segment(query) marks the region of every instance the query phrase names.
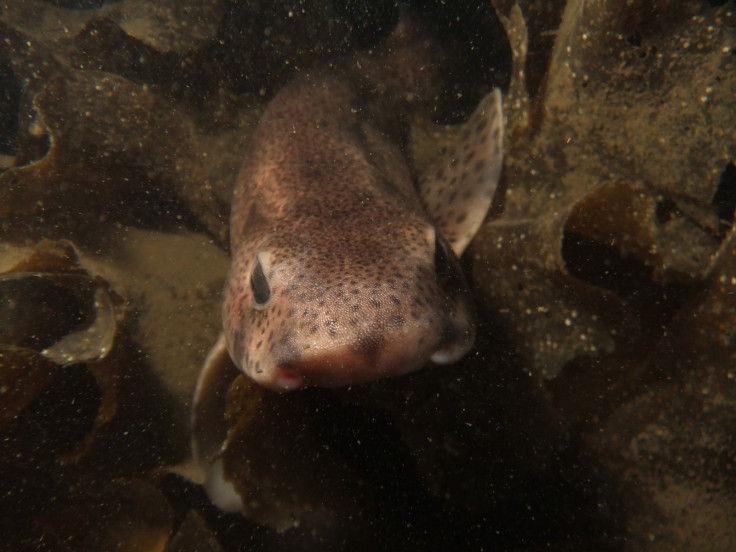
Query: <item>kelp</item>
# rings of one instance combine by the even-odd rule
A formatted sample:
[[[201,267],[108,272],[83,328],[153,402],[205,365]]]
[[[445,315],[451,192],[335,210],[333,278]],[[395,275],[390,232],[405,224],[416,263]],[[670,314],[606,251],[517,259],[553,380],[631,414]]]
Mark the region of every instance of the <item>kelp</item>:
[[[2,357],[0,372],[5,392],[0,428],[6,427],[54,379],[55,373],[68,365],[85,364],[93,374],[103,394],[95,424],[86,440],[90,443],[98,429],[113,418],[116,410],[116,380],[113,367],[106,364],[105,359],[113,346],[118,327],[118,313],[116,306],[121,304],[120,299],[102,278],[93,276],[82,267],[74,247],[68,242],[47,242],[38,245],[28,257],[0,275],[0,294],[4,323],[0,332],[0,348]]]
[[[0,223],[5,239],[36,248],[14,270],[0,275],[0,352],[2,507],[9,514],[0,524],[8,548],[75,550],[105,548],[153,550],[330,549],[348,542],[357,549],[450,549],[470,543],[498,549],[603,548],[633,542],[642,549],[730,545],[733,505],[733,372],[736,329],[734,219],[734,17],[732,7],[714,2],[492,1],[492,6],[507,33],[513,60],[491,60],[512,69],[504,105],[509,132],[501,193],[467,257],[481,299],[478,347],[457,367],[429,367],[408,377],[335,391],[313,390],[289,397],[267,393],[243,377],[226,380],[211,451],[244,501],[245,517],[217,513],[200,490],[181,481],[162,480],[158,468],[181,460],[181,419],[193,367],[205,353],[195,334],[212,332],[218,317],[196,300],[215,301],[220,280],[209,272],[187,293],[180,286],[198,262],[224,272],[229,192],[250,132],[265,102],[296,72],[353,51],[356,29],[327,2],[291,8],[256,2],[79,2],[76,10],[33,0],[6,5],[0,16],[0,67],[5,89],[0,166]],[[414,165],[433,157],[431,144],[423,144]],[[446,95],[468,91],[451,82]],[[183,252],[198,259],[175,264]],[[76,251],[95,252],[97,264]],[[146,271],[156,261],[167,269]]]
[[[597,357],[629,346],[641,334],[647,335],[646,325],[674,308],[682,291],[702,285],[723,242],[730,235],[734,204],[730,204],[730,219],[723,221],[712,201],[718,191],[720,174],[730,161],[735,148],[733,95],[723,94],[733,80],[729,12],[708,10],[701,6],[621,8],[617,2],[572,1],[565,7],[542,91],[532,102],[517,98],[525,89],[522,69],[515,71],[508,102],[509,128],[525,139],[511,140],[504,171],[505,197],[498,199],[503,212],[489,220],[475,241],[475,277],[489,307],[496,310],[532,372],[547,379],[556,377],[567,363],[582,357]],[[519,13],[504,4],[500,14],[513,41],[526,35],[523,21],[505,14]],[[524,63],[524,48],[513,49],[517,65]]]

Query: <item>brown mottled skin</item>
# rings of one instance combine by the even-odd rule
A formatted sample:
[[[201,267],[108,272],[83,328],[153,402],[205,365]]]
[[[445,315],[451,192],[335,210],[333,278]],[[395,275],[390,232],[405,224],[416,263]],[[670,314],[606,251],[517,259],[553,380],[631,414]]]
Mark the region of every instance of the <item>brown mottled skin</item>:
[[[310,385],[336,387],[405,373],[419,368],[431,359],[438,363],[453,363],[469,349],[476,335],[468,289],[450,246],[439,236],[424,210],[400,147],[399,120],[389,118],[386,104],[380,101],[389,95],[373,87],[369,78],[355,78],[361,67],[359,58],[350,69],[329,69],[300,75],[271,101],[253,137],[237,181],[231,217],[232,266],[225,292],[223,315],[226,345],[235,364],[259,383],[280,392]],[[254,295],[254,288],[263,297],[263,280],[253,276],[259,262],[267,283],[265,306]]]

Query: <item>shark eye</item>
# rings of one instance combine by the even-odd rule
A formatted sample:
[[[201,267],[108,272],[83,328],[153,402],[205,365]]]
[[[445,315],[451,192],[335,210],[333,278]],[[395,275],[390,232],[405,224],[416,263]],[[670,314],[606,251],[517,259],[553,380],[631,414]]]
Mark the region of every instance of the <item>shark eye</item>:
[[[437,234],[435,240],[434,263],[435,276],[439,285],[444,289],[455,288],[462,285],[462,276],[460,276],[460,270],[453,252],[449,248],[445,240]]]
[[[253,296],[253,301],[256,308],[264,308],[270,300],[271,294],[269,285],[261,264],[260,260],[256,259],[256,264],[250,278],[250,283]]]
[[[449,262],[448,253],[438,234],[436,236],[435,242],[434,263],[435,275],[437,280],[441,285],[445,284],[452,273],[452,268]]]

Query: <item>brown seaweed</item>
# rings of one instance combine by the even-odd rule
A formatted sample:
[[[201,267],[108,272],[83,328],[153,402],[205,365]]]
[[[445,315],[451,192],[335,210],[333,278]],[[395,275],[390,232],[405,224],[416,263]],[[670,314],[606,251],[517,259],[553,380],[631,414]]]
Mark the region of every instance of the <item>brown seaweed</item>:
[[[645,324],[674,305],[661,301],[672,285],[691,286],[703,281],[723,240],[732,230],[723,226],[711,203],[723,165],[729,160],[734,143],[732,98],[721,97],[725,103],[713,107],[712,96],[734,74],[725,70],[729,64],[727,13],[709,12],[694,16],[692,5],[660,16],[662,12],[634,14],[610,3],[569,2],[564,12],[547,75],[544,96],[537,96],[530,111],[543,113],[523,142],[512,142],[505,169],[506,192],[501,215],[488,221],[475,243],[475,276],[490,306],[500,312],[533,372],[546,378],[554,378],[567,363],[580,356],[597,356],[628,344]],[[523,102],[507,106],[511,128],[527,128],[528,113]],[[658,21],[656,27],[639,20],[633,29],[629,27],[631,17]],[[510,32],[524,35],[518,24],[507,23]],[[627,42],[626,28],[642,45]],[[717,78],[699,68],[707,66],[719,72]],[[722,114],[716,119],[709,113],[715,108]],[[692,133],[696,128],[709,128],[707,133]],[[651,140],[635,139],[644,132]],[[515,51],[520,63],[523,52]]]
[[[1,536],[7,549],[237,550],[245,546],[262,549],[453,549],[467,547],[506,549],[701,550],[734,549],[734,377],[736,318],[733,177],[727,177],[735,156],[736,24],[732,2],[491,1],[510,43],[512,80],[505,96],[510,131],[503,189],[468,258],[482,301],[478,349],[453,369],[429,368],[409,377],[336,391],[314,390],[288,397],[266,393],[242,377],[234,381],[221,411],[217,455],[246,503],[247,518],[217,513],[197,487],[162,481],[158,469],[183,460],[185,413],[196,368],[218,323],[217,295],[225,269],[226,215],[231,184],[252,126],[265,102],[293,73],[354,49],[355,28],[328,2],[299,7],[261,3],[124,0],[86,9],[66,9],[38,0],[4,5],[0,18],[0,67],[9,106],[0,143],[0,227],[6,240],[35,246],[0,274],[0,439]],[[445,94],[471,96],[487,85],[480,79],[468,87],[451,82]],[[412,145],[416,166],[433,157],[432,144]],[[499,83],[510,62],[489,57]],[[477,35],[468,39],[467,52],[487,43]],[[44,236],[75,240],[42,243]]]
[[[4,406],[0,428],[4,427],[22,411],[24,407],[53,380],[53,372],[67,365],[84,363],[89,365],[103,391],[103,396],[95,426],[88,437],[90,442],[98,428],[113,418],[116,408],[116,385],[107,368],[95,366],[95,362],[103,361],[111,349],[118,329],[116,306],[119,300],[103,279],[92,276],[79,265],[79,257],[69,242],[43,242],[26,258],[0,276],[0,295],[5,312],[3,316],[5,320],[0,337],[2,351],[1,376],[10,402]]]

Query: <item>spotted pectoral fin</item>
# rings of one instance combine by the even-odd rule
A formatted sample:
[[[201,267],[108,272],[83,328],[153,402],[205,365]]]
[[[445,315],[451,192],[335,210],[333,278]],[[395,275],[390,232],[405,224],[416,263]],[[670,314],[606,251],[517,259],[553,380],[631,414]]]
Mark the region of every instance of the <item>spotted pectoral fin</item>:
[[[231,360],[225,342],[224,334],[221,334],[205,360],[196,387],[192,408],[192,447],[193,457],[203,480],[205,488],[213,503],[222,509],[228,511],[241,511],[241,502],[231,483],[226,480],[223,473],[222,459],[218,456],[227,436],[227,421],[225,417],[227,393],[232,383],[240,372]]]
[[[495,89],[482,100],[468,121],[459,127],[454,142],[445,148],[440,156],[419,179],[419,191],[428,213],[441,235],[447,239],[456,254],[460,256],[484,220],[496,190],[503,165],[503,140],[504,126],[500,89]]]

